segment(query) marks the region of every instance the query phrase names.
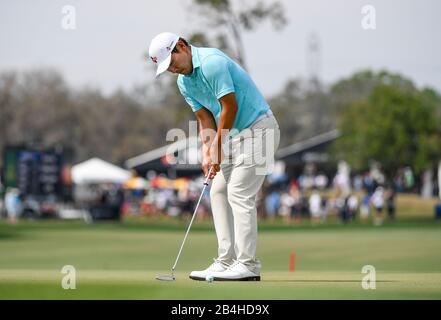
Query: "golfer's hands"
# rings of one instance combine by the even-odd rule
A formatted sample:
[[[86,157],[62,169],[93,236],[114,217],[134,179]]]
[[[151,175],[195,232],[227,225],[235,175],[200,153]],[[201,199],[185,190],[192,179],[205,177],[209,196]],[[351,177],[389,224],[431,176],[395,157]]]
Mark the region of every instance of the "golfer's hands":
[[[223,154],[221,149],[217,150],[218,148],[214,147],[211,147],[208,151],[206,155],[204,156],[203,161],[202,168],[204,172],[204,174],[207,178],[208,173],[210,173],[209,179],[213,179],[220,170],[220,164],[222,160],[222,156]],[[211,172],[210,172],[210,168],[211,168]]]
[[[218,164],[213,164],[210,157],[208,155],[204,158],[203,162],[202,167],[204,174],[204,175],[206,178],[210,170],[210,168],[212,168],[209,178],[210,180],[213,179],[220,170],[220,165]]]

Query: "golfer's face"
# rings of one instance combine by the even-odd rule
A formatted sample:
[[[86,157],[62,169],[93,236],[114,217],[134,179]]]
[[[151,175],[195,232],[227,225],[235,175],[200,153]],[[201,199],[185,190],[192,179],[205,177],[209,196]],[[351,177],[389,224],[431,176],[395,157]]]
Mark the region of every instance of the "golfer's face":
[[[171,60],[169,68],[167,70],[172,73],[182,74],[186,75],[191,73],[192,71],[191,60],[191,55],[187,54],[189,53],[177,46],[171,55]]]

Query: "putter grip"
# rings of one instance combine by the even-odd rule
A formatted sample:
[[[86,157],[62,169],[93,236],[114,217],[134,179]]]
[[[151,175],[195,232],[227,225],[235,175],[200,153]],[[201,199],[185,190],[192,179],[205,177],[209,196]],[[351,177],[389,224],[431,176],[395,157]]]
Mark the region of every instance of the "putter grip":
[[[211,166],[209,170],[206,178],[204,182],[204,185],[208,185],[209,178],[213,167]]]

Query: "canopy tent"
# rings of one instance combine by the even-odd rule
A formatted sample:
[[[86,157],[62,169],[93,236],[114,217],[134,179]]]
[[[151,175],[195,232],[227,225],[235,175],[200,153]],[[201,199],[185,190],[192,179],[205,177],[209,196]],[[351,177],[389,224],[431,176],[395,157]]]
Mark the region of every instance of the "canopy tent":
[[[123,183],[131,178],[131,172],[109,163],[98,158],[93,158],[91,159],[73,166],[72,169],[72,179],[75,184],[102,183]]]

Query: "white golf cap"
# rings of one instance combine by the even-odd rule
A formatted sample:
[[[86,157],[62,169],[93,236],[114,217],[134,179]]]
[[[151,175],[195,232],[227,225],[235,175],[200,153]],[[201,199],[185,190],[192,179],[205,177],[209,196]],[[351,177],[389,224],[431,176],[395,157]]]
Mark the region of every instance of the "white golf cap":
[[[171,53],[179,39],[177,35],[169,32],[165,32],[159,34],[153,38],[150,44],[149,51],[149,56],[152,61],[157,65],[157,69],[156,76],[158,76],[162,73],[167,70],[170,64],[171,60]]]

